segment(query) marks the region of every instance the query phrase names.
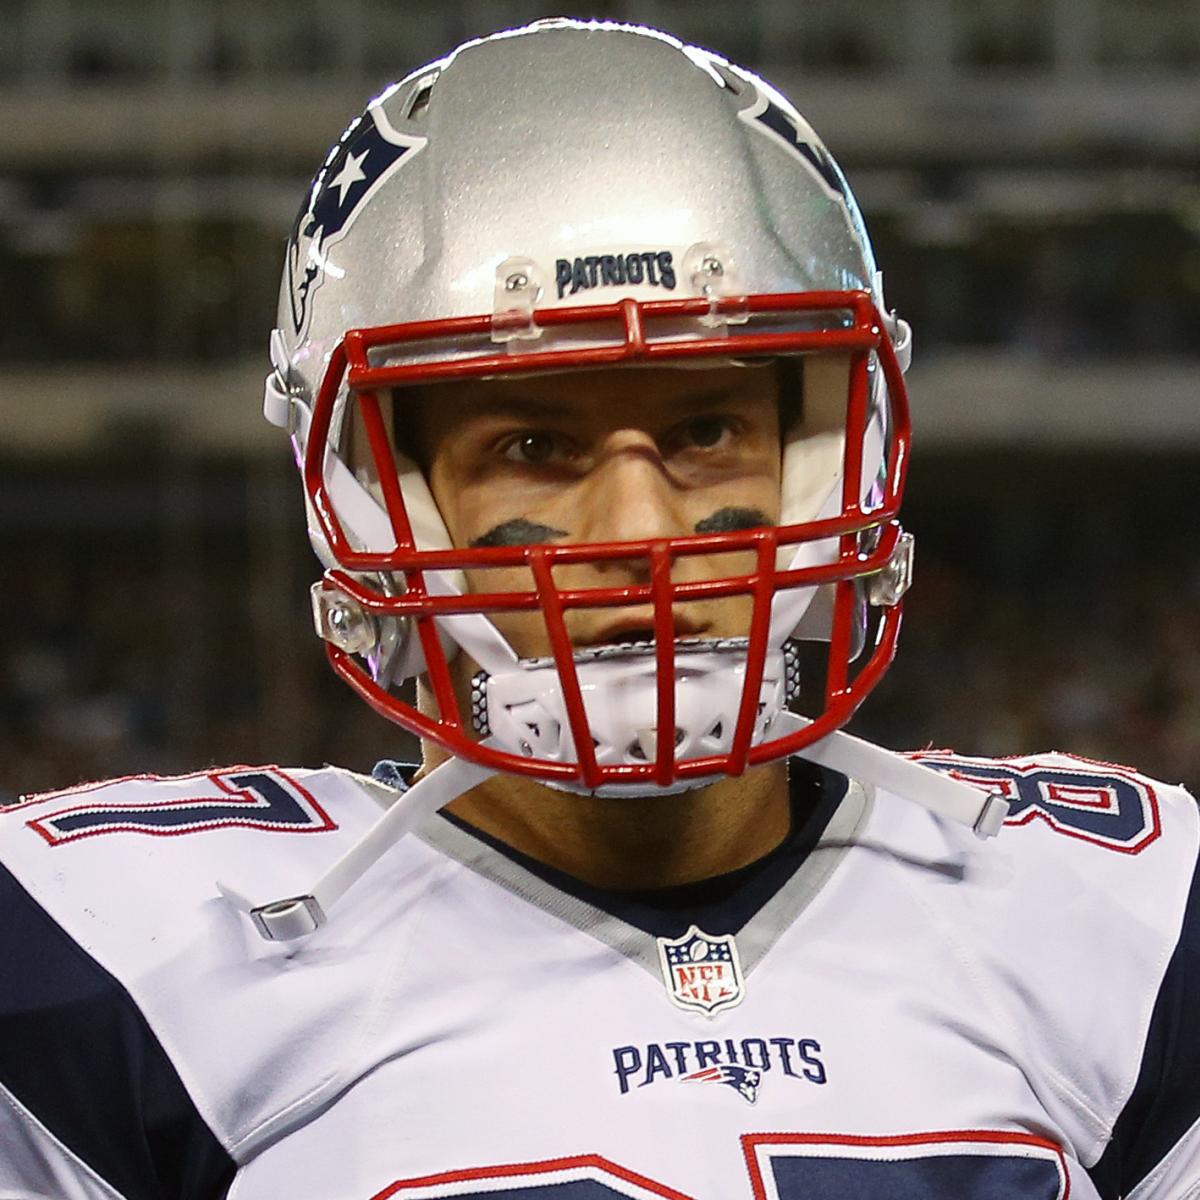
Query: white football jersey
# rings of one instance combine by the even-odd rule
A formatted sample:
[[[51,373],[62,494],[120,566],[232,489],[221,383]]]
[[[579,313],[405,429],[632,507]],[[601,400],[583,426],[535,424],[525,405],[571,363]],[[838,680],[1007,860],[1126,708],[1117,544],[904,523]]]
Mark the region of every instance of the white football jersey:
[[[378,818],[395,791],[338,769],[230,768],[170,779],[135,777],[35,798],[0,815],[0,1197],[4,1200],[431,1200],[446,1197],[516,1200],[1097,1200],[1179,1200],[1200,1195],[1200,924],[1193,888],[1200,824],[1190,795],[1120,768],[1056,754],[998,761],[926,754],[923,761],[1005,791],[1013,805],[1006,828],[988,844],[903,799],[824,773],[824,798],[778,852],[716,882],[624,897],[591,889],[517,856],[444,815],[395,847],[346,894],[323,927],[299,943],[266,943],[215,887],[217,877],[261,900],[300,894]]]

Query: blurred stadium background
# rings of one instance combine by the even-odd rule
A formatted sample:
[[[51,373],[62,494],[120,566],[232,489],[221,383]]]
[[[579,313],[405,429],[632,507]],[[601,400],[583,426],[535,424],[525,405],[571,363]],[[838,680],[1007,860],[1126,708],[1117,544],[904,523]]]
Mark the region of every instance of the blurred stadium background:
[[[1200,388],[1200,0],[635,0],[598,6],[358,0],[0,0],[0,703],[0,798],[116,773],[186,770],[221,761],[337,762],[362,769],[404,742],[329,675],[307,614],[307,585],[316,577],[286,446],[258,413],[283,243],[308,179],[343,126],[381,86],[465,38],[545,15],[601,16],[655,24],[749,64],[783,87],[829,142],[863,202],[893,303],[916,328],[911,388],[918,434],[906,524],[917,533],[918,571],[897,663],[854,727],[897,748],[932,744],[994,755],[1060,746],[1200,785]]]

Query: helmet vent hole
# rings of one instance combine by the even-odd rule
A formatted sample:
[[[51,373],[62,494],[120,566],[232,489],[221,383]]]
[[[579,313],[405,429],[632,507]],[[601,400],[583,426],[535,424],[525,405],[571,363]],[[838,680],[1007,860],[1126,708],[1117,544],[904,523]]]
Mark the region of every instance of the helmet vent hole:
[[[720,739],[723,735],[723,721],[718,720],[708,732],[708,736],[715,739]]]
[[[406,118],[411,121],[423,114],[429,104],[434,84],[438,76],[433,76],[423,81],[417,89],[407,111]]]

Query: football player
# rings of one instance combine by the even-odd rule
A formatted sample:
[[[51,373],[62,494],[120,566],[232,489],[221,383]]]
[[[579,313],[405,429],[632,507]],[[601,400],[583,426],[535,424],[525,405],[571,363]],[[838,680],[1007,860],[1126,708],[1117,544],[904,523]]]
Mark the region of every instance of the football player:
[[[470,43],[385,90],[347,130],[313,180],[288,244],[265,415],[292,435],[322,579],[313,589],[314,618],[334,669],[374,708],[423,740],[422,764],[381,763],[370,778],[334,768],[229,767],[172,779],[134,777],[32,798],[3,817],[3,973],[0,1000],[0,1196],[73,1200],[695,1199],[1182,1199],[1200,1194],[1200,952],[1194,883],[1200,823],[1189,795],[1121,767],[1054,754],[998,761],[939,753],[898,756],[840,730],[892,660],[913,550],[897,519],[909,454],[908,327],[888,310],[860,212],[840,168],[791,103],[752,72],[649,29],[555,19]]]

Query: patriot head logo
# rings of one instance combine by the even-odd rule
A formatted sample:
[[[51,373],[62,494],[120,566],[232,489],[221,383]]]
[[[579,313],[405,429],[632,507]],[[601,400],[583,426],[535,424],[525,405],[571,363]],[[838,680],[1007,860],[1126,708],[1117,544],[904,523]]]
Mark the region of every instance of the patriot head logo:
[[[351,123],[331,151],[311,184],[307,203],[297,217],[288,243],[286,263],[293,331],[297,338],[304,338],[311,318],[313,294],[326,276],[329,249],[349,230],[363,205],[394,172],[423,148],[428,139],[403,135],[394,129],[381,106],[391,92],[386,92],[370,104],[365,112]]]
[[[711,936],[702,932],[695,924],[682,937],[675,939],[657,938],[663,976],[669,999],[678,1007],[711,1015],[736,1006],[744,997],[745,987],[734,935]]]
[[[762,1077],[762,1071],[756,1068],[736,1065],[721,1064],[683,1076],[681,1082],[696,1083],[717,1083],[732,1087],[743,1099],[752,1104],[757,1100],[759,1087]]]

